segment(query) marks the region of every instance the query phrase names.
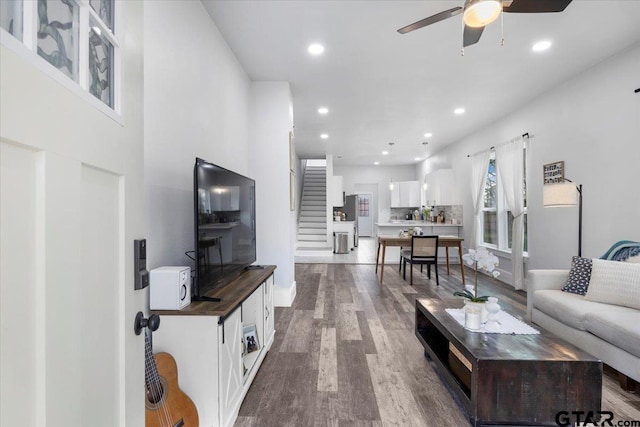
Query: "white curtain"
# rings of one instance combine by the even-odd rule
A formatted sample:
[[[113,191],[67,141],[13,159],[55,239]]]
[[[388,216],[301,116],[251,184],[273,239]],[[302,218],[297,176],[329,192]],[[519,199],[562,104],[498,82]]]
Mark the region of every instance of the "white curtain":
[[[482,240],[480,234],[482,229],[481,218],[481,214],[484,203],[484,198],[483,198],[489,162],[491,154],[490,150],[485,151],[471,156],[471,182],[472,198],[474,209],[474,219],[470,244],[469,248],[476,249]]]
[[[513,285],[515,289],[524,289],[523,262],[524,210],[523,188],[524,160],[524,138],[519,138],[516,140],[496,147],[496,166],[503,188],[505,196],[507,208],[513,215],[511,250],[512,258],[512,265]]]

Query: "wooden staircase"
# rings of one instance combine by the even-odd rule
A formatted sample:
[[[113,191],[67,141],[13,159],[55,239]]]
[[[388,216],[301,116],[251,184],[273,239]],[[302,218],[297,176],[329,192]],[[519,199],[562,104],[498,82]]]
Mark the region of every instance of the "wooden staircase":
[[[305,169],[302,196],[299,215],[298,226],[296,252],[296,256],[323,256],[332,254],[332,243],[327,237],[327,218],[326,167],[322,166],[307,166]]]

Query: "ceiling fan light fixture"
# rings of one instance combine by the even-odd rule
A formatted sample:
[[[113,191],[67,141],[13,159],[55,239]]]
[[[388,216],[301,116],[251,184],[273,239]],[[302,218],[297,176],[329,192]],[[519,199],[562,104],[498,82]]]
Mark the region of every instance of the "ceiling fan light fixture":
[[[486,26],[498,18],[502,10],[502,2],[499,0],[466,0],[464,8],[463,18],[464,22],[467,26],[477,28]]]

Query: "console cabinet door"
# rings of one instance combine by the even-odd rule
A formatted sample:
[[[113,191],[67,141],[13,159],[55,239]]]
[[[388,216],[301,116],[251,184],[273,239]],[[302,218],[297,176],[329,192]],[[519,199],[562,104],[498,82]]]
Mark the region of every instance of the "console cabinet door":
[[[275,330],[275,323],[274,318],[275,318],[273,298],[274,277],[272,274],[266,281],[264,285],[264,317],[265,315],[264,329],[265,345],[268,346],[272,341],[274,336]]]
[[[229,426],[233,418],[239,407],[243,388],[243,371],[242,360],[243,354],[241,310],[239,306],[233,313],[224,319],[224,324],[218,325],[219,359],[218,371],[220,425],[222,427]]]

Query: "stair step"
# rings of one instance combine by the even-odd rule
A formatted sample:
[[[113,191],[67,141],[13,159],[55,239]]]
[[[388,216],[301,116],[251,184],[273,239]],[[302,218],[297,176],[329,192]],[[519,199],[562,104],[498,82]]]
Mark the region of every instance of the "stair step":
[[[327,218],[327,213],[325,212],[305,211],[304,215],[300,216],[300,219],[312,217],[317,218]]]
[[[326,215],[321,215],[317,214],[313,215],[308,215],[306,210],[305,212],[301,212],[299,218],[298,222],[315,222],[313,223],[321,222],[325,223],[326,221]]]
[[[310,247],[298,246],[296,249],[295,256],[305,257],[306,256],[331,256],[333,253],[332,248],[324,246],[322,247]]]
[[[315,211],[326,211],[326,206],[324,205],[302,205],[300,210]]]
[[[326,227],[325,229],[317,228],[299,228],[298,233],[299,236],[305,235],[303,236],[307,237],[305,236],[317,235],[322,236],[326,241]]]
[[[298,249],[299,248],[330,248],[332,251],[332,246],[329,245],[326,240],[324,241],[297,241],[296,245]]]
[[[326,234],[322,235],[304,234],[299,234],[298,237],[298,242],[307,241],[321,241],[326,242],[327,238],[326,239]]]
[[[326,202],[325,201],[311,200],[304,200],[301,202],[301,206],[303,207],[308,206],[319,206],[323,208],[323,210],[326,206]]]
[[[305,228],[306,229],[322,229],[326,231],[327,226],[326,225],[326,221],[320,222],[299,221],[298,228],[301,229]]]
[[[304,200],[302,201],[322,201],[326,202],[326,195],[322,196],[316,195],[308,195],[302,199]]]

